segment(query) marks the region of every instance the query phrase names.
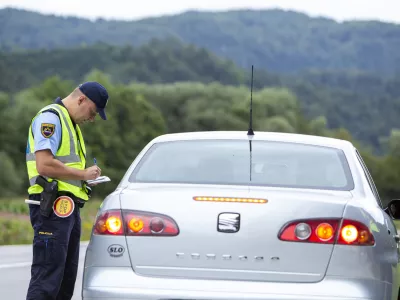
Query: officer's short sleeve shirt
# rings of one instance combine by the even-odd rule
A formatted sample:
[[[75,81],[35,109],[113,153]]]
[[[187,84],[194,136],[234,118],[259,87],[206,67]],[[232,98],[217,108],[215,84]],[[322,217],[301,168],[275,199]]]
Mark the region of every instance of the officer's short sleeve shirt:
[[[34,140],[34,147],[35,151],[47,149],[51,150],[52,154],[55,156],[60,144],[61,140],[61,134],[62,132],[61,127],[61,123],[59,117],[55,114],[51,112],[45,112],[37,116],[32,124],[32,128]]]

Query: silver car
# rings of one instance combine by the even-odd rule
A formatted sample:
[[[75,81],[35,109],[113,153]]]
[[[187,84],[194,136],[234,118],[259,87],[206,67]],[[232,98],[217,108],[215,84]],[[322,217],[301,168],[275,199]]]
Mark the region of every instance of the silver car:
[[[114,192],[107,196],[99,210],[87,250],[84,268],[82,295],[84,300],[100,299],[171,300],[183,299],[232,300],[237,299],[256,300],[340,300],[360,299],[387,300],[398,299],[399,289],[398,267],[399,260],[398,235],[393,219],[398,218],[400,205],[395,199],[384,209],[372,179],[359,153],[350,142],[329,138],[295,134],[256,132],[252,137],[243,132],[196,132],[163,135],[151,141],[136,158]]]

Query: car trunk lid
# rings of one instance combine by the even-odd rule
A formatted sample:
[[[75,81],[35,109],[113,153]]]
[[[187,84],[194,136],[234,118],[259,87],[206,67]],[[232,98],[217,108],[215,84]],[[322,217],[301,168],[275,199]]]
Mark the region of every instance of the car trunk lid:
[[[128,251],[134,271],[140,275],[191,278],[234,280],[251,280],[285,282],[315,282],[322,279],[327,269],[334,244],[300,243],[282,241],[277,237],[284,225],[294,220],[313,218],[341,218],[346,204],[351,196],[351,192],[236,186],[154,184],[132,184],[120,194],[121,209],[158,213],[172,218],[179,227],[179,234],[175,236],[127,236]],[[267,199],[266,203],[229,202],[225,200],[209,201],[195,201],[194,196],[212,197]]]

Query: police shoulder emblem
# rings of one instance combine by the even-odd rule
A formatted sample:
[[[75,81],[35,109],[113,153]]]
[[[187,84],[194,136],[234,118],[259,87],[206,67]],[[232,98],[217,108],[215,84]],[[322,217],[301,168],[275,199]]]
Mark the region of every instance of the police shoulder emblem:
[[[55,130],[55,124],[47,123],[42,123],[41,126],[41,131],[42,135],[46,138],[49,138],[54,134]]]

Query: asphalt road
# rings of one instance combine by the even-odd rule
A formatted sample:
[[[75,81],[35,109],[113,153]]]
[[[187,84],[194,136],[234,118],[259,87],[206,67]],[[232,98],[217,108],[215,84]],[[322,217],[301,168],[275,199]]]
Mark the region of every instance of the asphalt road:
[[[0,294],[2,299],[25,299],[30,277],[30,271],[32,256],[32,249],[31,245],[23,245],[19,246],[0,246]],[[84,258],[86,252],[87,242],[81,243],[79,268],[73,300],[81,300],[81,289]]]

